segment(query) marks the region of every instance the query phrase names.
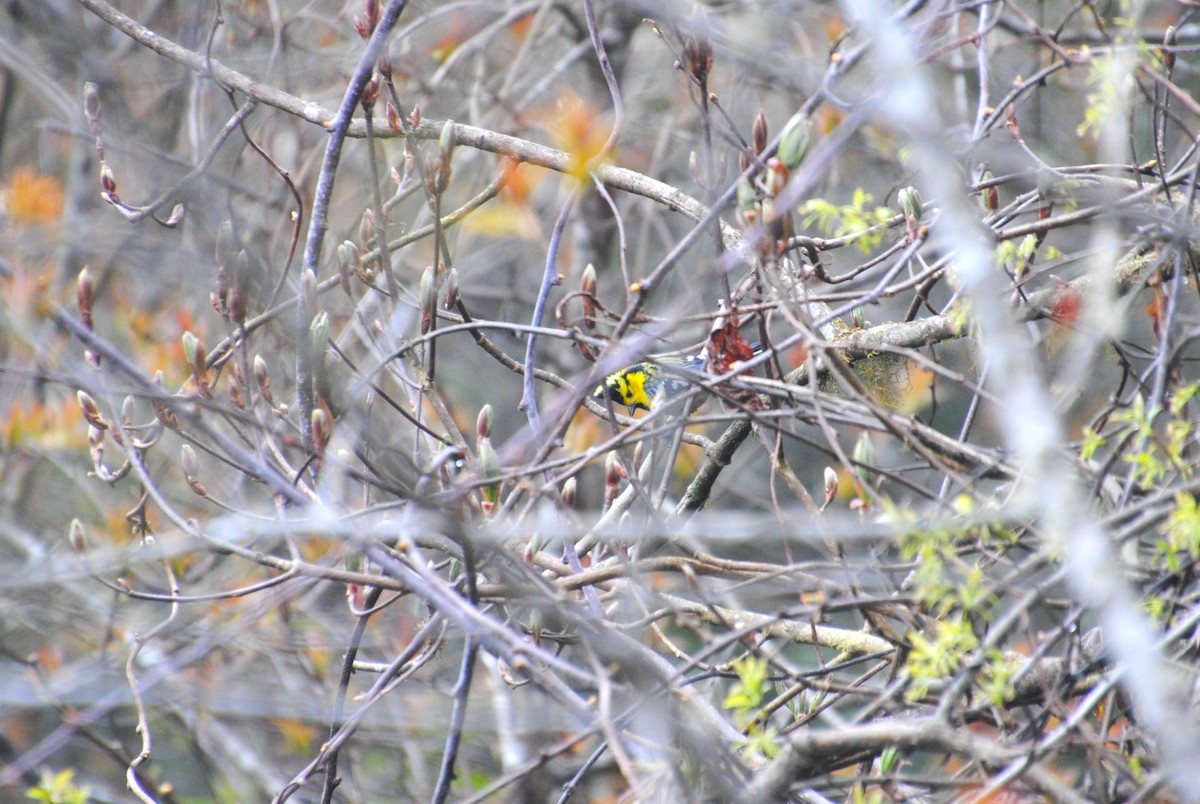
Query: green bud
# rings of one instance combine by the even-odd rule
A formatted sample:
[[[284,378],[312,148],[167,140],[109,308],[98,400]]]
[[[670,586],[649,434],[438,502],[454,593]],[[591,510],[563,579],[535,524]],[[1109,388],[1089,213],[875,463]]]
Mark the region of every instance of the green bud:
[[[324,350],[328,342],[330,325],[328,312],[322,310],[315,315],[310,323],[310,341],[313,355],[319,354]]]
[[[777,156],[789,170],[795,170],[802,162],[807,155],[811,147],[813,136],[813,126],[811,120],[803,112],[798,112],[787,122],[781,135]]]
[[[189,364],[194,365],[195,361],[196,353],[199,342],[197,337],[190,331],[185,331],[181,337],[182,345],[185,351],[185,355]]]
[[[868,432],[863,431],[856,442],[853,452],[853,459],[856,465],[856,472],[864,484],[870,485],[874,481],[875,473],[866,467],[874,466],[876,462],[876,453]]]
[[[898,198],[899,202],[904,215],[907,221],[911,223],[916,223],[920,221],[923,213],[923,200],[919,192],[913,186],[908,186],[899,191]]]

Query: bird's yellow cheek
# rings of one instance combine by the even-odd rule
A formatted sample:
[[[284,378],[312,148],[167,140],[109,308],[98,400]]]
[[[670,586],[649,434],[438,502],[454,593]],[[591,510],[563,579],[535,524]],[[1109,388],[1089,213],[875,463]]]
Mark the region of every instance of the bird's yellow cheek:
[[[630,404],[639,404],[648,406],[648,400],[645,389],[646,374],[639,372],[629,376],[628,381],[628,392],[626,398]]]

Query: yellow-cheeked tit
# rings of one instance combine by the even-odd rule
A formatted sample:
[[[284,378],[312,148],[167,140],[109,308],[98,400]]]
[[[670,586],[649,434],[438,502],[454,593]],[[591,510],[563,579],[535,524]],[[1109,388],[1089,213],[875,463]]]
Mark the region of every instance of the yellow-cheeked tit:
[[[602,405],[607,400],[626,405],[630,413],[639,409],[649,411],[656,398],[669,399],[683,393],[695,383],[686,376],[693,373],[698,380],[703,371],[705,359],[701,354],[682,357],[668,357],[638,362],[611,374],[593,391],[592,398]]]
[[[698,382],[704,376],[706,357],[703,353],[689,356],[666,356],[635,363],[609,375],[592,393],[593,400],[602,405],[608,400],[626,405],[630,413],[639,409],[649,411],[658,397],[665,401],[680,395]],[[756,342],[750,345],[755,356],[762,351],[761,343]],[[704,393],[698,401],[697,406],[708,396]]]

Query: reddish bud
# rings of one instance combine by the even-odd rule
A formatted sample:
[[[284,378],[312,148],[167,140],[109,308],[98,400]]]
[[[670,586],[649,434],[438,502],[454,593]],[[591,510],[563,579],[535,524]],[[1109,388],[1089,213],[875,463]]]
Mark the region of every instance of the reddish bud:
[[[762,154],[766,148],[768,141],[768,125],[764,114],[761,110],[754,119],[752,131],[752,149],[755,154]]]
[[[380,80],[377,75],[373,75],[364,88],[360,101],[361,106],[369,113],[374,107],[378,99],[380,91]]]
[[[111,169],[106,163],[101,165],[101,178],[102,188],[104,192],[115,200],[117,187],[114,175]]]
[[[328,443],[330,432],[330,424],[328,415],[323,408],[316,408],[312,411],[311,418],[314,447],[316,453],[323,454]]]
[[[485,404],[480,410],[477,417],[476,428],[476,434],[478,439],[489,439],[491,434],[493,414],[491,404]]]

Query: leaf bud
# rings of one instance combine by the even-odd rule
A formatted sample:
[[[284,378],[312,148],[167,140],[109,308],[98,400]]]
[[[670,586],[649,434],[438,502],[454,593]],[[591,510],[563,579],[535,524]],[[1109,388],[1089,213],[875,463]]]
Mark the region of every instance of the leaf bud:
[[[70,545],[78,554],[86,551],[88,547],[86,533],[82,524],[78,518],[73,518],[70,523],[68,536]]]
[[[86,421],[92,426],[100,430],[104,430],[108,429],[108,424],[100,412],[97,404],[93,398],[86,392],[82,390],[77,390],[77,400]]]
[[[376,232],[375,212],[370,208],[366,208],[363,213],[360,223],[359,232],[359,239],[360,249],[367,250],[374,241]]]
[[[317,407],[312,411],[310,421],[311,421],[314,447],[315,451],[319,454],[323,454],[328,443],[330,432],[330,424],[328,415],[323,408]]]
[[[114,175],[111,169],[106,163],[101,163],[101,183],[106,199],[110,196],[112,201],[118,200],[116,193],[117,187]]]
[[[779,158],[773,157],[767,161],[764,179],[764,186],[768,194],[773,197],[777,197],[785,190],[789,177],[789,173],[787,168]]]
[[[198,338],[190,331],[185,331],[181,337],[182,344],[185,354],[187,360],[190,365],[194,365],[195,361],[197,344],[199,343]]]
[[[836,498],[838,490],[839,482],[837,472],[830,466],[824,467],[824,502],[821,509],[826,507]]]
[[[300,302],[304,307],[306,314],[310,317],[316,314],[317,290],[316,274],[312,270],[304,269],[301,274],[300,287]]]
[[[253,362],[253,370],[257,386],[261,395],[269,404],[273,404],[273,399],[270,384],[270,380],[266,362],[261,355],[256,355]]]
[[[752,149],[755,154],[761,154],[766,148],[768,141],[768,125],[764,114],[761,110],[756,116],[753,123],[752,132]]]
[[[197,457],[195,451],[190,445],[185,443],[181,448],[181,464],[186,478],[190,481],[199,475],[199,467]]]
[[[802,112],[798,112],[786,123],[780,138],[780,142],[777,154],[779,158],[789,170],[794,171],[802,162],[807,155],[811,147],[813,136],[813,127],[811,119]]]
[[[440,156],[448,162],[456,145],[456,138],[455,125],[453,119],[447,119],[443,125],[439,137],[438,143]]]
[[[755,209],[757,201],[757,193],[753,185],[747,177],[741,177],[738,182],[736,195],[739,209],[744,212]]]
[[[314,316],[309,325],[310,345],[314,356],[322,353],[326,347],[329,339],[330,321],[328,313],[322,309]]]
[[[380,91],[380,80],[377,75],[373,75],[365,86],[360,99],[360,104],[369,115],[374,107],[378,99]]]
[[[899,202],[904,215],[907,221],[911,223],[919,223],[923,213],[923,200],[919,192],[915,187],[908,186],[900,190],[898,197]]]
[[[480,410],[477,416],[476,429],[477,439],[490,439],[493,417],[492,405],[486,403]]]
[[[346,240],[337,246],[336,257],[340,285],[345,293],[351,295],[351,288],[350,279],[351,273],[356,271],[358,259],[358,249],[353,242]]]
[[[77,302],[81,320],[90,331],[93,327],[92,313],[94,298],[94,285],[89,267],[85,265],[79,273],[77,283]]]

